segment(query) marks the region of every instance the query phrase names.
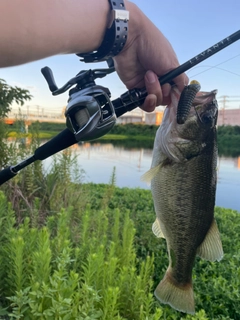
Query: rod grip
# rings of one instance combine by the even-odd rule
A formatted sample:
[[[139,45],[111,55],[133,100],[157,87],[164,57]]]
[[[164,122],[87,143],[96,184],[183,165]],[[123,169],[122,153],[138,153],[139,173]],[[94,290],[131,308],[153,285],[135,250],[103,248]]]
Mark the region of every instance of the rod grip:
[[[12,171],[12,166],[10,166],[0,171],[0,185],[1,185],[15,176],[16,176],[17,172],[16,173]]]

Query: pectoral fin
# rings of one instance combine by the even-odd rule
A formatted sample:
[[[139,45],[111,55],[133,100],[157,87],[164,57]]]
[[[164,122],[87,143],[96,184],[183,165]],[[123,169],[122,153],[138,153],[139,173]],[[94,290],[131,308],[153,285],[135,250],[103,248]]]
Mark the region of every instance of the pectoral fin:
[[[158,166],[154,167],[149,170],[144,174],[142,175],[141,180],[145,182],[149,182],[147,183],[151,182],[151,181],[156,175],[159,171],[161,166],[160,163]]]
[[[215,220],[213,220],[212,224],[204,240],[197,250],[197,255],[198,255],[202,258],[211,261],[219,261],[222,259],[223,255],[223,250],[219,231]]]
[[[156,219],[152,226],[152,230],[155,236],[159,238],[165,238],[165,237],[162,231],[160,223],[157,217]]]

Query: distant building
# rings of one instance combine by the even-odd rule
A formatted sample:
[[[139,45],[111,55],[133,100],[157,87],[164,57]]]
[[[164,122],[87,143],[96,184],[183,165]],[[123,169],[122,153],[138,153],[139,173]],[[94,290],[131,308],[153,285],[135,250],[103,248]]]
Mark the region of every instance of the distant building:
[[[139,112],[129,112],[125,114],[117,119],[117,123],[121,124],[132,123],[144,123],[148,125],[160,125],[162,122],[164,111],[160,110],[151,113]],[[219,109],[218,114],[218,119],[217,124],[218,126],[225,125],[229,125],[234,126],[236,125],[240,126],[240,108],[238,109]]]
[[[240,109],[220,109],[218,113],[218,119],[217,124],[218,126],[225,125],[229,125],[233,126],[237,125],[240,126]]]
[[[150,113],[146,113],[145,116],[145,124],[150,125],[160,125],[162,121],[163,117],[163,115],[164,111],[155,111],[157,112]]]
[[[240,126],[240,109],[219,109],[218,114],[218,118],[217,125],[219,126],[223,125],[227,125],[236,126],[234,125]],[[164,111],[155,111],[157,112],[150,113],[146,113],[145,116],[145,123],[149,125],[159,125],[162,123],[163,115]]]
[[[119,124],[136,123],[143,123],[144,121],[144,112],[142,110],[138,109],[131,112],[128,112],[118,118],[117,119],[117,123]]]
[[[133,115],[127,115],[125,116],[126,115],[122,116],[117,119],[117,123],[120,124],[135,123],[142,123],[143,121],[142,116],[135,115],[131,116]]]

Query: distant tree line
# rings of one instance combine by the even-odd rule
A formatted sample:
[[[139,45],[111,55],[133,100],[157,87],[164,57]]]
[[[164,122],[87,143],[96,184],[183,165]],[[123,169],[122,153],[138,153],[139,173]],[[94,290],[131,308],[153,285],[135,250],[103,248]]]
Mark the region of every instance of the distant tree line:
[[[219,126],[217,131],[218,133],[218,147],[219,155],[226,155],[235,157],[236,156],[240,156],[240,126],[231,126],[227,125],[229,126]]]
[[[153,125],[137,124],[130,123],[128,124],[119,124],[114,126],[109,133],[110,134],[108,142],[112,142],[116,144],[120,143],[122,145],[132,147],[145,147],[152,148],[153,143],[158,127],[157,125]],[[231,126],[219,126],[217,129],[219,155],[235,156],[240,156],[240,126]],[[66,125],[63,123],[46,123],[33,122],[29,127],[29,131],[41,131],[48,132],[57,133],[65,129]],[[19,131],[20,125],[20,120],[12,125],[12,130]],[[112,140],[112,135],[126,136],[125,140],[120,139],[119,142],[116,138]],[[107,142],[108,137],[106,136],[102,142]]]
[[[66,124],[62,123],[58,123],[40,122],[37,121],[32,123],[28,126],[29,131],[39,130],[37,131],[48,131],[52,132],[54,131],[59,132],[65,129],[66,128]],[[20,127],[21,129],[21,124],[23,127],[23,121],[21,120],[14,122],[12,126],[11,124],[11,130],[15,131],[19,131]]]
[[[111,129],[110,134],[118,134],[130,136],[135,136],[133,135],[142,136],[146,136],[153,137],[154,139],[157,130],[159,126],[155,125],[151,125],[139,124],[127,123],[129,124],[120,124],[116,125]]]
[[[111,134],[128,135],[139,135],[155,137],[156,132],[159,126],[155,125],[138,124],[132,123],[126,124],[118,124],[113,127],[109,133]],[[60,131],[66,128],[66,123],[58,123],[40,122],[36,121],[29,125],[29,129],[39,128],[37,130],[48,131]],[[240,135],[240,126],[235,126],[226,125],[222,126],[219,126],[217,130],[219,137],[233,135]],[[12,129],[19,128],[19,122],[22,121],[17,121],[12,125]]]
[[[58,123],[40,122],[34,122],[29,126],[29,130],[34,130],[36,128],[41,131],[54,131],[59,132],[65,129],[66,128],[66,124],[64,123]]]

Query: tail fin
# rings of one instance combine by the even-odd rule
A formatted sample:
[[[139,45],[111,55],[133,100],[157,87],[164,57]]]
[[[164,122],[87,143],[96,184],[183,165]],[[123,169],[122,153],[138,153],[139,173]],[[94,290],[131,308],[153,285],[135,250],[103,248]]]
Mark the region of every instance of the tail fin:
[[[159,301],[163,303],[168,304],[173,308],[179,311],[191,314],[194,314],[195,312],[194,297],[192,284],[190,283],[183,286],[184,285],[178,285],[175,280],[171,277],[171,272],[172,271],[168,270],[165,275],[163,279],[159,284],[156,289],[154,293],[156,297]]]

